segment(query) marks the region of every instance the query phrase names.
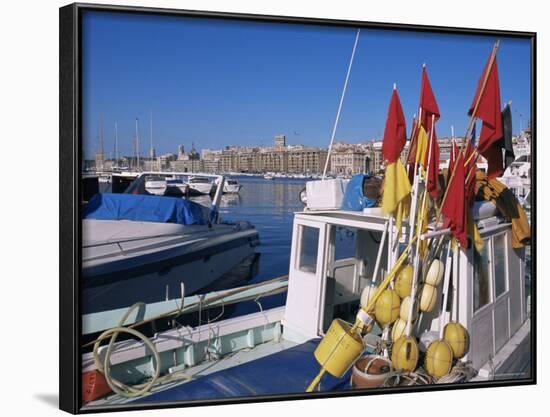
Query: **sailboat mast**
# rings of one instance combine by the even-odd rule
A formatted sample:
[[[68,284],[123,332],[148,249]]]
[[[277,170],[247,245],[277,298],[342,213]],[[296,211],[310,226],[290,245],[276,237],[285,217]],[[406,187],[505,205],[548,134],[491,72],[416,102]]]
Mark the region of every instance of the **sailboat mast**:
[[[140,159],[139,142],[138,123],[138,118],[136,118],[135,121],[135,129],[136,157],[137,171],[141,170],[140,169]]]
[[[154,154],[153,141],[153,113],[151,109],[150,114],[150,150],[151,166],[152,171],[153,169]]]
[[[115,141],[114,148],[115,160],[115,164],[114,164],[118,169],[118,134],[117,123],[115,120]]]

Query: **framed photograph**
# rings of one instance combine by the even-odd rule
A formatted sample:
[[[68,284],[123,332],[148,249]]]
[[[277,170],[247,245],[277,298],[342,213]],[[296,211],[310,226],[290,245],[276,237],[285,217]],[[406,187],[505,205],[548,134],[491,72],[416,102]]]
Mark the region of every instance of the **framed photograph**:
[[[297,399],[528,384],[536,383],[535,177],[536,164],[536,33],[505,31],[82,4],[70,4],[60,10],[60,409],[75,413]]]

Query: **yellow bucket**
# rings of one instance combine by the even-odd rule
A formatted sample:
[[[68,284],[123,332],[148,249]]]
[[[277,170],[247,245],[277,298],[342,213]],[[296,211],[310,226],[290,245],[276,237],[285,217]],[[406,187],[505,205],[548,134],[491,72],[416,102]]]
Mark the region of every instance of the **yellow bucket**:
[[[351,325],[343,320],[335,319],[327,332],[316,349],[314,353],[316,359],[322,367],[332,375],[338,378],[342,377],[346,372],[364,351],[364,347],[362,339],[357,331],[351,332]]]

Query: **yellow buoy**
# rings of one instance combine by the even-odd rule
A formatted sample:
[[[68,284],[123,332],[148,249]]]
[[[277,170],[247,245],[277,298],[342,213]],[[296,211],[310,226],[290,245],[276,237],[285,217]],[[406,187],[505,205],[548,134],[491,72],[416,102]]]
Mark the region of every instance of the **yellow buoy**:
[[[438,378],[448,374],[451,370],[453,357],[453,353],[451,348],[447,342],[443,340],[436,340],[430,344],[427,350],[425,360],[425,368],[429,375]]]
[[[357,331],[351,331],[352,326],[348,323],[339,319],[334,319],[329,329],[314,352],[314,356],[323,369],[327,371],[332,375],[338,378],[341,378],[362,353],[364,349],[363,340]]]
[[[432,311],[435,306],[437,298],[438,293],[437,292],[437,288],[429,284],[424,284],[421,292],[420,301],[420,310],[424,312],[428,312]]]
[[[444,271],[444,266],[443,262],[438,259],[434,259],[430,265],[425,280],[426,283],[435,287],[439,285],[443,277]]]
[[[455,322],[450,322],[444,327],[443,338],[451,347],[454,359],[459,359],[463,357],[468,351],[469,347],[469,336],[468,332],[464,326],[459,323]]]
[[[400,303],[400,299],[396,291],[391,289],[385,289],[382,293],[377,300],[375,304],[375,313],[376,319],[381,326],[384,327],[394,322],[399,316]]]
[[[410,296],[404,298],[401,302],[400,311],[400,318],[405,321],[407,321],[408,320],[410,308],[411,298]],[[416,320],[417,316],[417,312],[416,308],[413,308],[412,320],[413,322]]]
[[[394,369],[408,372],[412,372],[416,369],[418,361],[418,347],[416,341],[413,337],[402,336],[393,344],[391,358]]]
[[[407,322],[406,321],[401,319],[402,318],[398,318],[393,325],[391,335],[392,341],[395,342],[402,336],[405,335],[406,326]]]
[[[361,307],[366,308],[371,300],[377,289],[377,286],[373,285],[369,285],[364,288],[361,293],[360,299],[360,303]]]
[[[400,298],[404,298],[410,295],[412,286],[413,271],[413,267],[411,265],[407,265],[402,268],[398,274],[395,279],[395,289]]]

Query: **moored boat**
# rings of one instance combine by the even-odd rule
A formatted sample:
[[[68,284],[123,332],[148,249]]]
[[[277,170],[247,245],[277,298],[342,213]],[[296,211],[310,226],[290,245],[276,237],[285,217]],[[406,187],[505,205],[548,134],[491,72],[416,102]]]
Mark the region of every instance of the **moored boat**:
[[[214,185],[210,178],[203,176],[190,176],[187,183],[188,185],[188,190],[190,194],[199,195],[204,195],[209,194],[212,192]]]
[[[157,195],[164,195],[167,187],[167,183],[166,178],[156,175],[158,176],[147,176],[145,179],[145,187],[146,191],[152,194]]]
[[[96,194],[84,208],[82,226],[83,234],[82,263],[83,312],[97,312],[130,305],[135,302],[152,302],[174,297],[180,293],[182,283],[185,287],[185,294],[191,294],[210,285],[232,268],[253,254],[259,241],[256,229],[246,222],[220,223],[218,211],[221,198],[221,192],[210,209],[188,200],[174,197],[126,194]]]
[[[225,193],[232,194],[237,194],[241,191],[242,186],[238,180],[237,179],[229,178],[230,179],[226,179],[223,192]]]

